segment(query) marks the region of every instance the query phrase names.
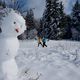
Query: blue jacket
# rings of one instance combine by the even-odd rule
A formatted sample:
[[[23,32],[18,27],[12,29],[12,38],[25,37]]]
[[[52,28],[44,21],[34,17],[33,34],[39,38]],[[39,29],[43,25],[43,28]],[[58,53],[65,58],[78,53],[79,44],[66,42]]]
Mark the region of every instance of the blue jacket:
[[[45,42],[46,44],[47,39],[43,37],[42,42]]]

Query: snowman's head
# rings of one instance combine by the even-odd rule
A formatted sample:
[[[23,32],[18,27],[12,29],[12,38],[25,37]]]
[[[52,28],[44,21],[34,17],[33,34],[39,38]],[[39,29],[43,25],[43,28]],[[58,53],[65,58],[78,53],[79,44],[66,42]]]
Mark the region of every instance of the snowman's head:
[[[4,36],[9,37],[16,37],[22,33],[25,31],[23,30],[26,30],[25,20],[24,19],[20,14],[15,12],[15,11],[11,9],[6,11],[7,13],[4,18],[3,18],[1,27],[2,31],[2,34],[4,34]]]

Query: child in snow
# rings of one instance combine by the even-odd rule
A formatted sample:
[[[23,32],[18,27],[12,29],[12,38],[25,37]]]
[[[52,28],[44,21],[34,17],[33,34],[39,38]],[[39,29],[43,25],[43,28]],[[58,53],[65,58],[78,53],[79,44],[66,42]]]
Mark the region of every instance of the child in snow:
[[[38,48],[40,43],[42,45],[40,46],[44,46],[42,44],[42,38],[40,37],[38,37]]]
[[[46,38],[44,36],[42,40],[43,43],[43,47],[47,47],[46,42]]]
[[[38,48],[40,44],[42,46],[43,46],[42,43],[41,33],[40,29],[37,34],[38,38]]]

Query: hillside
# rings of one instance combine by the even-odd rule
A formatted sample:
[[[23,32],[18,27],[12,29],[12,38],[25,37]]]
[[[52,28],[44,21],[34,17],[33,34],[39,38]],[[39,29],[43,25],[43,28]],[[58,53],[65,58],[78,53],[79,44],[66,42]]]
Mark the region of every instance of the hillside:
[[[79,42],[71,41],[48,41],[47,45],[49,46],[46,48],[42,48],[41,46],[37,47],[37,41],[33,40],[29,41],[25,40],[27,41],[20,41],[21,46],[20,47],[18,56],[16,58],[20,71],[20,76],[19,76],[21,80],[79,80],[80,78],[80,53],[79,55],[80,51],[80,44]]]

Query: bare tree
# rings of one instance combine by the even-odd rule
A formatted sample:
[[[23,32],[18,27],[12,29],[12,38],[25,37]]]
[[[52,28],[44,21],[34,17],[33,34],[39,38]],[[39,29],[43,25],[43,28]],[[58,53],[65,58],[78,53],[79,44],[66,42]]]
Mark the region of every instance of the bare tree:
[[[18,10],[20,13],[23,13],[27,11],[27,8],[25,6],[26,5],[26,2],[22,0],[11,0],[11,3],[9,4],[9,7],[13,8],[14,10]],[[25,8],[24,7],[25,7]],[[23,9],[24,8],[24,9]]]

